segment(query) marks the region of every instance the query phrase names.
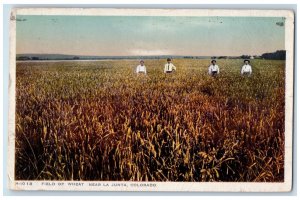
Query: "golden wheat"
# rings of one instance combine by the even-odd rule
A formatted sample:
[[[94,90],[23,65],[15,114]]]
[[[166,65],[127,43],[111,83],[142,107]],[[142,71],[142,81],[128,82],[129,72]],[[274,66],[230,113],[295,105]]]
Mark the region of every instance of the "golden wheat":
[[[239,75],[242,60],[221,60],[217,62],[221,69],[221,74],[216,78],[208,77],[207,72],[208,60],[198,60],[178,59],[173,62],[177,67],[176,73],[166,77],[163,71],[164,60],[145,60],[148,73],[147,77],[133,74],[138,61],[97,61],[75,62],[17,62],[16,105],[16,154],[15,175],[17,180],[123,180],[146,181],[284,181],[284,87],[285,83],[284,70],[285,61],[256,60],[252,62],[254,75],[246,78]]]

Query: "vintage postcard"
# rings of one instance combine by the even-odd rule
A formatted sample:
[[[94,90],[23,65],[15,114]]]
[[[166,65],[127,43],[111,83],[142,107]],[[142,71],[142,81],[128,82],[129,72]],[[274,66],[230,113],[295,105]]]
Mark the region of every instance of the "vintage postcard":
[[[9,138],[8,167],[9,188],[15,190],[125,191],[148,191],[265,192],[289,192],[292,187],[293,90],[294,30],[294,12],[287,10],[225,10],[175,9],[134,9],[18,8],[11,11],[10,26]]]

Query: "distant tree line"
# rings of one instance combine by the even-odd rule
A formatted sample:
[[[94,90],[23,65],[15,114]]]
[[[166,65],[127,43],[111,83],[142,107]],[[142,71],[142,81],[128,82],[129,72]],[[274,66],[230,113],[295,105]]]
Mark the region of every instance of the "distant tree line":
[[[43,59],[39,57],[35,56],[31,57],[27,56],[19,56],[15,59],[18,60],[50,60],[47,58]]]
[[[25,56],[21,56],[16,58],[18,59],[16,60],[31,60],[31,57]]]
[[[169,57],[171,56],[125,56],[99,57],[85,56],[81,57],[77,56],[69,57],[54,58],[42,56],[43,57],[33,56],[18,56],[17,55],[16,60],[76,60],[83,59],[81,60],[89,59],[93,60],[94,59],[134,59],[140,58],[145,59],[160,59]],[[258,55],[251,55],[231,56],[212,56],[211,59],[264,59],[281,60],[285,60],[286,58],[286,51],[284,50],[278,50],[278,51],[270,53],[265,53],[260,56]],[[174,56],[171,58],[177,58],[194,59],[198,59],[209,58],[208,56]]]
[[[54,59],[42,57],[35,56],[29,57],[31,56],[18,56],[17,55],[16,60],[24,61],[29,60],[78,60],[81,58],[77,56],[75,56],[72,58],[56,58]]]
[[[284,50],[280,50],[275,52],[270,53],[266,53],[262,54],[262,56],[261,57],[265,59],[280,60],[285,60],[286,58],[286,51]]]
[[[247,55],[243,55],[238,58],[245,59],[254,59],[252,58],[259,59],[259,58],[263,59],[280,60],[285,60],[286,58],[286,51],[284,50],[277,50],[279,51],[269,53],[265,53],[260,56],[255,55],[253,56]]]
[[[250,59],[251,56],[249,55],[243,55],[239,57],[242,59]]]

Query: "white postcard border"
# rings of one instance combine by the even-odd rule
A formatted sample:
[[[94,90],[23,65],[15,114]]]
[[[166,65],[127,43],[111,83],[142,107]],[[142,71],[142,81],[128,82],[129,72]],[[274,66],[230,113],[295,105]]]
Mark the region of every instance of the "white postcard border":
[[[9,188],[15,190],[28,190],[83,191],[178,191],[223,192],[286,192],[291,191],[292,185],[292,153],[293,147],[292,143],[293,133],[293,82],[294,48],[294,12],[286,10],[236,10],[214,9],[120,9],[98,8],[16,8],[12,10],[10,24],[10,54],[9,89],[9,103],[8,146],[8,176]],[[120,181],[15,181],[14,177],[15,147],[15,111],[16,57],[16,15],[58,15],[115,16],[233,16],[264,17],[286,17],[285,34],[286,60],[285,120],[285,147],[284,182],[275,183],[237,182],[142,182]]]

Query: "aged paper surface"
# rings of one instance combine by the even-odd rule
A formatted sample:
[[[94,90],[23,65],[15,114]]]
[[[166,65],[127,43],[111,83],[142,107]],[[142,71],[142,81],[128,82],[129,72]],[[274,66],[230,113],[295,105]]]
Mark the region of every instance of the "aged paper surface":
[[[292,186],[292,144],[294,32],[294,13],[287,10],[216,10],[184,9],[83,9],[20,8],[12,10],[10,25],[9,129],[8,176],[10,189],[20,190],[121,191],[184,191],[281,192],[290,191]]]

